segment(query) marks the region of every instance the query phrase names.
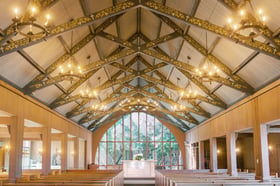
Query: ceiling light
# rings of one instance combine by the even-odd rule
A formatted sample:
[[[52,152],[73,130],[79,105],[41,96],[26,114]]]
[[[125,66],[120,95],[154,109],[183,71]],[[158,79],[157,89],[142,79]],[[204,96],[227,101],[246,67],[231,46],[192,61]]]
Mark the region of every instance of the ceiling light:
[[[12,27],[13,31],[25,37],[27,37],[31,40],[34,39],[39,36],[42,37],[43,37],[49,34],[49,24],[51,17],[48,13],[46,16],[46,20],[43,26],[37,23],[36,24],[35,14],[37,11],[36,7],[34,6],[32,6],[30,10],[30,15],[26,21],[26,19],[22,19],[19,14],[20,14],[20,10],[16,7],[14,10],[15,17],[12,19],[13,23],[14,23]],[[24,31],[25,26],[29,28],[27,32]],[[34,33],[34,28],[36,28],[36,30],[40,30],[38,32]]]
[[[232,31],[232,35],[235,33],[242,34],[246,34],[246,37],[254,38],[261,35],[262,34],[265,27],[265,23],[267,19],[267,17],[262,13],[264,13],[262,9],[260,9],[257,11],[255,11],[251,2],[251,0],[242,0],[239,4],[237,12],[240,12],[227,19],[227,25],[228,29]],[[252,15],[247,15],[250,14],[246,12],[252,12]],[[250,6],[247,6],[247,2],[248,4]],[[245,9],[249,8],[248,9],[248,10]]]

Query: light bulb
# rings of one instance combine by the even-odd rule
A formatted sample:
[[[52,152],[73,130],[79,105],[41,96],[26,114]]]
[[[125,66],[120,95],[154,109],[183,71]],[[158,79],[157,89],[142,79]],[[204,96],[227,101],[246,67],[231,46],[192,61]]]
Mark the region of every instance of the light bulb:
[[[36,11],[36,8],[33,6],[31,9],[31,16],[34,16]]]
[[[266,20],[266,16],[263,16],[262,19],[263,22],[267,21]]]
[[[241,16],[244,16],[245,15],[245,11],[243,10],[241,10],[240,13]]]
[[[204,71],[205,69],[206,71],[207,67],[206,63],[203,67]]]
[[[199,69],[197,68],[196,67],[195,72],[199,72]]]
[[[184,91],[181,91],[181,96],[185,95],[184,94]]]
[[[71,63],[68,63],[68,68],[71,68],[72,67]]]
[[[213,74],[210,70],[209,75],[210,76],[214,75]]]
[[[235,24],[233,27],[234,30],[237,30],[238,26]]]
[[[17,8],[14,9],[15,16],[16,20],[18,17],[19,9]]]
[[[230,24],[232,23],[232,18],[228,18],[227,22]]]
[[[259,9],[258,12],[259,15],[262,15],[263,11],[262,9]]]
[[[47,21],[51,19],[49,18],[51,18],[49,14],[47,14],[46,17]]]

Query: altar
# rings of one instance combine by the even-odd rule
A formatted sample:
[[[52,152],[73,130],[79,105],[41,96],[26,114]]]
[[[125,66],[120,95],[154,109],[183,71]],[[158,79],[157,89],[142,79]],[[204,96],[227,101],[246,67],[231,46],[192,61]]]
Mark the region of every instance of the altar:
[[[124,177],[131,177],[135,178],[140,177],[155,177],[155,161],[153,160],[123,160],[123,165]]]

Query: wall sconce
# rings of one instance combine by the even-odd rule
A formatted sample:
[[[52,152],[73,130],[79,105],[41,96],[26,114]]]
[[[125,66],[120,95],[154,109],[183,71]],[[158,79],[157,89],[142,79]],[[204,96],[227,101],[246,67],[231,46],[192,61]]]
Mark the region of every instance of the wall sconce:
[[[5,145],[5,151],[8,152],[9,152],[10,148],[10,146],[9,145]]]
[[[235,149],[236,153],[239,153],[241,151],[239,150],[241,149],[237,148]]]
[[[271,150],[273,149],[271,145],[268,146],[269,151],[273,151]]]
[[[58,154],[62,154],[60,153],[63,151],[59,150],[57,152]]]
[[[43,149],[41,147],[39,150],[39,154],[41,155],[43,151]]]
[[[220,154],[220,150],[218,148],[217,153],[218,154]]]
[[[73,151],[72,150],[71,155],[74,155],[76,153]]]

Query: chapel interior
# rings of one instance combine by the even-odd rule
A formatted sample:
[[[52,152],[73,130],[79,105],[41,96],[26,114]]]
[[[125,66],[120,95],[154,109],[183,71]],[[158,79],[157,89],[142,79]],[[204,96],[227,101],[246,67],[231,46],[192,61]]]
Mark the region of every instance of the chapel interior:
[[[207,186],[258,185],[273,186],[280,185],[280,0],[78,0],[0,0],[0,185],[42,185],[73,185],[80,186],[93,185],[116,186],[146,185],[171,186]]]

